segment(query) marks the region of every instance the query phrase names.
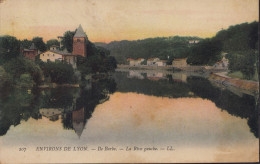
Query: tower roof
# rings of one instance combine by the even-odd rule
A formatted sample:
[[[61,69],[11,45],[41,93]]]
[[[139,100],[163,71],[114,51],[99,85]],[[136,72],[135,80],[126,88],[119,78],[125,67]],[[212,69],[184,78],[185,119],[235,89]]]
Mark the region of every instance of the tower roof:
[[[87,37],[81,25],[78,26],[80,27],[78,27],[74,36],[75,37]]]
[[[29,49],[32,50],[37,49],[34,43],[33,42]]]

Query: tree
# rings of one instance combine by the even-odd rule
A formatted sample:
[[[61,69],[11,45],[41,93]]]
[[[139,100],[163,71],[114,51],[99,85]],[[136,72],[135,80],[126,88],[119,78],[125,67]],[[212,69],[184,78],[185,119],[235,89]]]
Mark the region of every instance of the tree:
[[[20,40],[21,48],[29,49],[32,44],[32,41],[30,40],[25,39],[21,41]]]
[[[39,37],[34,37],[32,40],[32,41],[35,45],[38,50],[42,52],[46,51],[46,45],[43,41],[43,38]]]
[[[191,54],[188,56],[187,63],[193,65],[212,65],[221,59],[221,55],[222,45],[220,41],[215,39],[206,39],[202,41],[197,45],[191,48]]]
[[[53,45],[59,46],[60,45],[58,40],[56,39],[50,39],[52,40],[48,40],[46,44],[48,50],[49,49],[51,49],[49,48]]]
[[[0,37],[0,64],[4,63],[6,61],[11,60],[11,59],[19,56],[20,52],[20,43],[15,37],[6,35],[7,36],[4,36]]]
[[[66,48],[68,52],[72,52],[73,48],[73,36],[75,35],[75,31],[77,30],[73,31],[66,31],[63,36],[62,43],[63,45],[62,49],[65,49]]]

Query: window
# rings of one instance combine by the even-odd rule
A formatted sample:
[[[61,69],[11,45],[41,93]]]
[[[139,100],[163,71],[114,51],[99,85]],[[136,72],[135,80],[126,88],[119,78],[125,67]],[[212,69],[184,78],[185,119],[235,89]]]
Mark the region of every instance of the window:
[[[43,55],[44,57],[44,54]]]
[[[80,42],[80,39],[77,39],[77,42]]]
[[[48,55],[49,57],[49,54]]]
[[[54,54],[53,55],[54,57]]]

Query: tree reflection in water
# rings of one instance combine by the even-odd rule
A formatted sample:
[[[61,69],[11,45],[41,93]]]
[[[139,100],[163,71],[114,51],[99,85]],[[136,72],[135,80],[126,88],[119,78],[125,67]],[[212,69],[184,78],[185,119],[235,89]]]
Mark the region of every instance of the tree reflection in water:
[[[5,135],[10,127],[12,125],[16,126],[23,120],[27,120],[31,117],[35,119],[41,119],[42,117],[46,117],[53,121],[57,121],[60,117],[64,128],[65,129],[74,129],[79,138],[88,120],[92,115],[97,105],[106,101],[109,100],[109,94],[113,93],[117,90],[119,92],[132,92],[155,96],[176,98],[181,97],[199,97],[211,100],[218,107],[232,115],[246,119],[252,133],[258,138],[257,114],[257,110],[259,106],[258,101],[254,96],[244,94],[238,95],[226,89],[222,89],[214,85],[208,80],[202,77],[189,76],[181,79],[176,78],[176,76],[169,74],[162,78],[151,78],[152,75],[141,74],[143,78],[129,77],[127,73],[115,72],[112,78],[106,78],[83,83],[80,88],[58,88],[47,90],[38,90],[36,89],[29,93],[25,90],[19,89],[13,89],[11,86],[2,88],[0,94],[0,136]]]
[[[106,101],[109,99],[109,94],[113,93],[116,89],[116,85],[115,81],[111,78],[107,78],[105,79],[101,79],[94,82],[82,84],[81,88],[57,88],[46,90],[40,90],[34,89],[31,93],[26,90],[20,89],[8,88],[5,92],[1,92],[0,103],[0,136],[5,135],[11,126],[15,126],[20,124],[21,120],[27,121],[31,117],[35,119],[41,119],[43,116],[48,118],[52,121],[58,121],[60,114],[62,121],[64,129],[74,129],[79,136],[81,127],[85,128],[84,127],[87,121],[91,116],[94,110],[97,105]]]

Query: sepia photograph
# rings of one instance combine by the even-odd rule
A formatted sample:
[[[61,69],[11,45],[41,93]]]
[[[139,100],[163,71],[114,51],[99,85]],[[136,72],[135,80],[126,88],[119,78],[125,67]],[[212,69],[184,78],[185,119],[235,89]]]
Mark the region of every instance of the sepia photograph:
[[[27,163],[218,163],[259,162],[259,0],[0,0],[0,164]]]

